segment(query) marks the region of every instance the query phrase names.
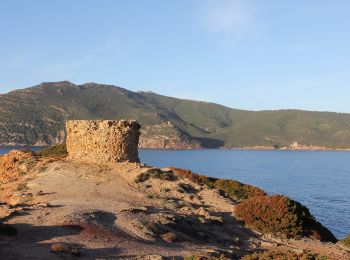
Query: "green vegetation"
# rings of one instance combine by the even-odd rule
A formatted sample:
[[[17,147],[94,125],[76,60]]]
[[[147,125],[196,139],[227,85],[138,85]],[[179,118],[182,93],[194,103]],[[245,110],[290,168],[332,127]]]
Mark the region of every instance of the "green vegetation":
[[[201,252],[189,255],[184,257],[184,260],[227,260],[238,259],[238,256],[235,254],[231,252],[220,250],[216,251],[206,252]]]
[[[263,233],[267,233],[272,234],[278,237],[289,238],[294,238],[309,237],[317,240],[333,242],[337,242],[337,240],[331,232],[314,218],[306,207],[299,203],[285,196],[279,195],[268,196],[264,191],[254,186],[241,183],[237,181],[213,178],[191,172],[192,171],[176,168],[170,168],[178,178],[186,178],[200,185],[206,185],[207,187],[216,189],[222,192],[233,200],[240,202],[236,207],[236,216],[240,219],[244,221],[247,226]]]
[[[341,243],[347,247],[349,247],[350,249],[350,235],[347,236],[347,237],[340,241],[340,243]]]
[[[37,153],[39,156],[48,157],[66,157],[68,154],[67,149],[65,144],[58,144],[60,145],[55,145],[51,147],[47,148],[46,148],[42,150]]]
[[[254,186],[248,184],[244,184],[235,180],[216,179],[212,186],[217,189],[225,192],[229,197],[240,201],[246,199],[257,196],[266,195],[266,193],[260,189]]]
[[[266,251],[258,253],[256,252],[250,255],[247,255],[241,258],[241,260],[325,260],[329,259],[325,256],[321,256],[315,253],[309,252],[310,251],[305,251],[300,254],[296,254],[295,252],[287,251],[288,252],[269,251]]]
[[[173,181],[176,179],[172,173],[169,173],[163,172],[159,169],[155,168],[151,168],[147,170],[147,171],[140,174],[135,178],[134,182],[137,183],[142,183],[150,179],[151,178],[163,180]]]
[[[181,193],[196,193],[197,191],[192,185],[185,183],[179,183],[178,186],[177,191]]]
[[[280,237],[293,238],[308,237],[323,241],[336,242],[337,240],[332,233],[314,218],[306,207],[295,201],[285,196],[279,195],[272,196],[259,196],[245,200],[236,206],[236,213],[237,217],[244,221],[246,225],[263,233],[269,233]]]
[[[267,195],[264,191],[254,186],[246,184],[241,183],[235,180],[230,180],[220,179],[209,177],[191,172],[190,170],[186,170],[177,168],[171,168],[174,173],[179,176],[185,177],[194,182],[201,185],[205,185],[211,188],[214,188],[225,193],[229,197],[234,200],[239,201],[256,196]]]
[[[174,137],[187,143],[195,145],[200,144],[204,147],[216,147],[273,146],[277,148],[290,145],[294,141],[304,145],[315,145],[333,148],[350,148],[350,114],[293,110],[263,111],[256,112],[233,109],[216,104],[168,97],[149,92],[132,92],[118,87],[91,83],[82,85],[75,85],[69,82],[58,82],[44,83],[28,89],[14,91],[0,96],[0,144],[20,144],[24,145],[43,144],[48,145],[64,141],[64,122],[68,119],[123,119],[130,118],[138,120],[142,125],[143,136],[163,135]]]
[[[23,191],[28,189],[27,183],[19,183],[17,186],[17,191]]]

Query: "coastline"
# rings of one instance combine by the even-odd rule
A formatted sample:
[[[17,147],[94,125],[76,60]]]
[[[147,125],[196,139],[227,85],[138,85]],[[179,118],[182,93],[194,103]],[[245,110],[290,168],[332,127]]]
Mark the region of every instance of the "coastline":
[[[214,149],[221,150],[251,150],[272,151],[270,150],[279,151],[311,151],[309,152],[316,151],[335,151],[350,152],[350,148],[332,148],[317,146],[307,146],[289,147],[285,147],[275,148],[272,146],[246,146],[244,147],[222,147],[212,148],[208,147],[192,148],[175,148],[177,147],[169,148],[170,147],[165,148],[161,147],[155,148],[139,147],[138,150],[159,150],[170,151],[203,150],[216,150]],[[12,145],[4,144],[0,144],[0,149],[4,149],[19,148],[23,149],[26,148],[30,149],[31,148],[39,149],[41,148],[50,147],[50,145],[26,145],[20,144]]]
[[[233,148],[221,148],[219,149],[236,150],[274,150],[279,151],[277,150],[286,151],[344,151],[349,152],[350,150],[350,148],[336,148],[318,147],[297,147],[299,148],[282,147],[277,149],[273,147],[265,146],[259,146],[255,147],[251,147]]]

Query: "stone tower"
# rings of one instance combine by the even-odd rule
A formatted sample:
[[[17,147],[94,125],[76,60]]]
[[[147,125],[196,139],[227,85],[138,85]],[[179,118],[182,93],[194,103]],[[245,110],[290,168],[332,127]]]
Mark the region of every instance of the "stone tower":
[[[138,146],[140,125],[135,120],[121,120],[117,121],[111,120],[71,120],[66,123],[67,138],[66,142],[68,154],[70,159],[91,163],[104,164],[110,164],[124,162],[140,162],[138,155]]]

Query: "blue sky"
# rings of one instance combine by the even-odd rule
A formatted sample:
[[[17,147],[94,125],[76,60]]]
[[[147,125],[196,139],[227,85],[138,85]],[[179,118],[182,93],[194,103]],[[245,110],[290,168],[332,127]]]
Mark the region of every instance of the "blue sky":
[[[44,81],[68,80],[78,84],[89,82],[113,84],[132,90],[149,90],[161,94],[184,98],[216,102],[230,107],[253,110],[291,108],[327,111],[350,112],[350,1],[294,0],[287,1],[259,0],[254,1],[216,0],[122,0],[58,0],[0,0],[0,94],[13,89],[28,87]]]

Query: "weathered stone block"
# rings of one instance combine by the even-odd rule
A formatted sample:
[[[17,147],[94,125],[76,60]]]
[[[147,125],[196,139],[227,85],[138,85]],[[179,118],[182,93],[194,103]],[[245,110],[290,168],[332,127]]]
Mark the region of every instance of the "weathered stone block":
[[[121,120],[117,121],[111,120],[71,120],[66,122],[67,140],[66,138],[67,149],[70,159],[99,164],[107,164],[125,162],[140,162],[138,155],[138,146],[140,125],[135,120]]]

